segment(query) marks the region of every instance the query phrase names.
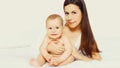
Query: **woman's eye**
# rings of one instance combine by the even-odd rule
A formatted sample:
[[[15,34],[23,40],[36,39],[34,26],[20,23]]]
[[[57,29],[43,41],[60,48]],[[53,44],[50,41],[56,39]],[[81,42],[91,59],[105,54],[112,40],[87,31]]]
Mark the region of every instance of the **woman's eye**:
[[[65,12],[65,15],[69,15],[69,13],[67,12]]]
[[[77,12],[72,12],[73,14],[77,14]]]
[[[59,27],[56,27],[56,29],[59,29]]]

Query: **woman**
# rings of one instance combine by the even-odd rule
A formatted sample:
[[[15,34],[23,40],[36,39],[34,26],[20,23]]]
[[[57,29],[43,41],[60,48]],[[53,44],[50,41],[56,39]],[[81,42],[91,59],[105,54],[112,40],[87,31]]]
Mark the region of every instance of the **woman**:
[[[93,35],[90,25],[87,12],[86,6],[84,0],[65,0],[64,5],[64,10],[66,22],[63,30],[64,30],[63,34],[68,38],[74,47],[73,46],[73,51],[72,56],[76,58],[77,59],[88,61],[89,60],[101,60],[101,58],[99,54],[100,52],[97,46],[97,44]],[[49,46],[47,47],[49,52],[50,52],[54,53],[59,54],[64,52],[64,47],[62,46],[57,46],[53,45],[53,46]],[[52,47],[54,46],[54,50]]]

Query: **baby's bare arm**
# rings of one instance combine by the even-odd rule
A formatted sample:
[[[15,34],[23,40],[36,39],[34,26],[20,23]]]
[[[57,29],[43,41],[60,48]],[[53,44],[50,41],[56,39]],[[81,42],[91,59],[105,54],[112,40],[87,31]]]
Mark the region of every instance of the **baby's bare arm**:
[[[49,42],[50,40],[46,37],[48,36],[46,36],[43,41],[40,47],[40,51],[44,58],[46,58],[47,62],[48,61],[51,59],[52,55],[50,55],[47,51],[47,49],[46,49]]]

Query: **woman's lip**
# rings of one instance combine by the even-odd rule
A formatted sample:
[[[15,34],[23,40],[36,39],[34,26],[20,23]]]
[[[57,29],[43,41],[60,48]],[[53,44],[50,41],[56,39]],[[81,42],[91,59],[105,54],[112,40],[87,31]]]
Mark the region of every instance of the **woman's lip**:
[[[69,24],[73,24],[75,22],[68,22]]]

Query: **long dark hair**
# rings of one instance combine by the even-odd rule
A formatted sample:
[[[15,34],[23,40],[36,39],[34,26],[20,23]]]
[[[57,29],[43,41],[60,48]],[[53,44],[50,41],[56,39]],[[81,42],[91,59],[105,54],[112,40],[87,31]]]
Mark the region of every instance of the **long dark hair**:
[[[90,25],[87,12],[86,6],[84,0],[65,0],[64,3],[64,7],[63,7],[64,9],[66,5],[67,7],[67,5],[72,4],[77,5],[82,13],[82,19],[80,25],[81,30],[82,34],[81,39],[81,43],[79,49],[80,50],[82,50],[80,51],[84,54],[83,55],[89,56],[87,57],[92,57],[92,54],[95,52],[100,52],[97,46],[97,44],[94,38]]]

